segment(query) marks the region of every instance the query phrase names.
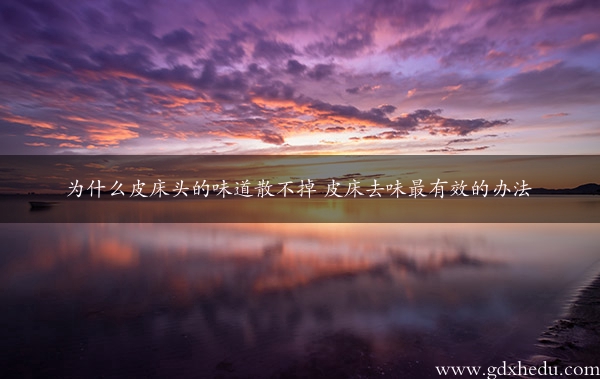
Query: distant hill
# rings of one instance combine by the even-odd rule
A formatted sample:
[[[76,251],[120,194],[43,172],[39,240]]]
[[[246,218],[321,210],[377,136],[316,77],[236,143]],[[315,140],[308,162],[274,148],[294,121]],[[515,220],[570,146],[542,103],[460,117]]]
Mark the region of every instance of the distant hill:
[[[587,184],[581,185],[575,188],[567,189],[555,189],[537,188],[527,191],[531,194],[554,195],[600,195],[600,185],[593,183],[589,183]]]

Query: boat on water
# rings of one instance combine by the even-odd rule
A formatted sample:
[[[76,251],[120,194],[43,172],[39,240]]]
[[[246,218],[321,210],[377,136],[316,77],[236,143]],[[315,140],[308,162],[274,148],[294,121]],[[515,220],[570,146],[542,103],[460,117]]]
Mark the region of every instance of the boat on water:
[[[57,204],[58,204],[58,202],[38,201],[30,201],[29,203],[31,207],[31,209],[44,209],[49,208]]]

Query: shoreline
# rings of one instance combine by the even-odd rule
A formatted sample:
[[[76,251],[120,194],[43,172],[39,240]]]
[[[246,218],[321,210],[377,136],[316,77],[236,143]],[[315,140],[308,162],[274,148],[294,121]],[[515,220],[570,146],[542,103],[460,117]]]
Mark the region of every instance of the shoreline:
[[[549,367],[558,367],[560,372],[569,366],[600,366],[600,273],[589,284],[579,290],[564,316],[557,320],[543,332],[538,339],[537,352],[523,361],[529,366],[541,366],[546,362]],[[542,376],[518,376],[522,378],[537,378]],[[563,375],[556,378],[568,377]]]

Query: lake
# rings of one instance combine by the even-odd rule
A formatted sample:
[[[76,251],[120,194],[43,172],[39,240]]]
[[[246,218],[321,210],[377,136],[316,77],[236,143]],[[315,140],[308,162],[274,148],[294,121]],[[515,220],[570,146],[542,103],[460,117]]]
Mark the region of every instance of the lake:
[[[437,377],[435,365],[486,365],[523,359],[533,352],[538,336],[563,313],[576,292],[600,273],[600,226],[596,224],[331,224],[302,223],[224,224],[40,224],[2,224],[0,266],[2,343],[2,364],[8,377],[215,377],[231,378],[356,377]]]

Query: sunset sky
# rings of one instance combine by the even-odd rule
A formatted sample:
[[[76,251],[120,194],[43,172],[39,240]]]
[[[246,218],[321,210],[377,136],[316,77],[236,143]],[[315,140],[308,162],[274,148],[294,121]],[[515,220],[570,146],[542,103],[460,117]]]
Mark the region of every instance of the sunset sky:
[[[326,1],[310,2],[270,1],[70,1],[7,0],[0,7],[0,148],[3,154],[273,154],[336,153],[421,154],[431,153],[524,154],[600,154],[600,1],[552,1]]]

